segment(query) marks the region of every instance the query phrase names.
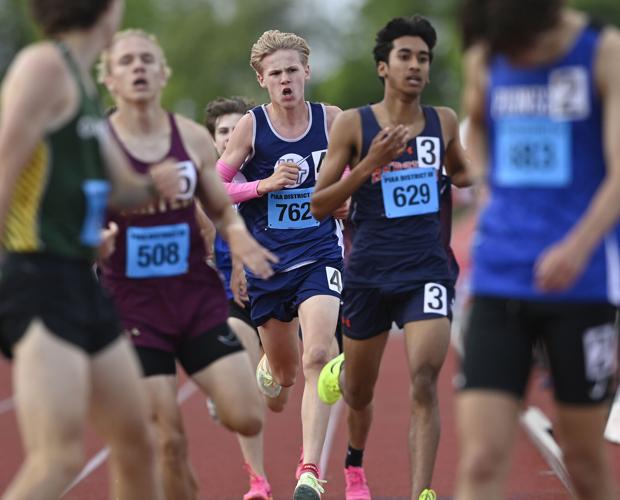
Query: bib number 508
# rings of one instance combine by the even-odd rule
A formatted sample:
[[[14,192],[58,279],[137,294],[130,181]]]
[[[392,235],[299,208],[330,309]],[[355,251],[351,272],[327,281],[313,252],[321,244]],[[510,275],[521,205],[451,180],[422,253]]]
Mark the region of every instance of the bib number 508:
[[[173,265],[178,263],[180,259],[178,243],[173,242],[168,244],[140,245],[138,248],[138,256],[137,263],[139,267],[146,268],[152,266]]]

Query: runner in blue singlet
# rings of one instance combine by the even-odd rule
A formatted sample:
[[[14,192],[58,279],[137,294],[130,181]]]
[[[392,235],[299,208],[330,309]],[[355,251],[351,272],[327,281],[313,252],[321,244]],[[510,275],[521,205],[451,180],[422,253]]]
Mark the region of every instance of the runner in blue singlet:
[[[435,30],[425,18],[394,18],[378,33],[374,52],[378,74],[384,83],[384,99],[377,104],[347,111],[335,121],[324,168],[312,200],[312,212],[319,220],[347,197],[352,196],[351,219],[355,227],[353,244],[344,276],[343,313],[344,354],[334,359],[323,369],[319,383],[319,394],[325,402],[334,402],[342,393],[349,407],[349,447],[345,465],[346,499],[371,498],[362,465],[362,456],[372,419],[372,400],[380,364],[392,322],[404,327],[412,390],[412,406],[410,438],[412,498],[431,499],[435,494],[430,487],[440,432],[436,387],[437,378],[448,348],[455,272],[442,231],[440,213],[441,189],[445,187],[444,168],[457,185],[466,183],[456,115],[450,108],[437,108],[421,105],[421,95],[428,81],[432,52],[436,39]],[[350,175],[340,181],[341,174],[348,163],[352,168]]]
[[[251,62],[261,86],[267,89],[270,99],[268,104],[254,108],[239,121],[218,164],[218,169],[234,202],[239,204],[239,211],[255,238],[280,259],[270,280],[261,280],[249,272],[247,281],[252,320],[258,327],[265,354],[257,369],[258,386],[265,394],[271,410],[281,411],[297,375],[301,360],[305,382],[302,410],[303,449],[304,457],[294,495],[295,499],[318,499],[323,492],[318,465],[327,427],[329,408],[318,399],[316,383],[320,369],[338,351],[334,336],[339,315],[342,262],[341,232],[333,216],[318,222],[310,213],[310,199],[327,147],[328,131],[339,108],[304,101],[304,86],[311,73],[308,64],[309,49],[306,41],[294,34],[275,31],[266,31],[252,47]],[[303,330],[303,357],[299,359],[298,324]],[[247,182],[232,183],[240,169]]]
[[[564,7],[564,0],[539,0],[528,8],[519,0],[472,0],[465,2],[463,14],[466,45],[466,83],[464,98],[470,121],[468,137],[476,177],[488,186],[489,199],[481,214],[473,249],[472,289],[474,300],[465,340],[464,361],[457,406],[462,455],[456,496],[462,500],[499,498],[508,465],[518,419],[532,364],[532,344],[541,339],[548,353],[556,403],[556,433],[577,498],[597,500],[618,499],[604,446],[603,433],[617,370],[617,333],[613,324],[616,306],[620,303],[620,202],[620,31],[594,26],[583,13]]]

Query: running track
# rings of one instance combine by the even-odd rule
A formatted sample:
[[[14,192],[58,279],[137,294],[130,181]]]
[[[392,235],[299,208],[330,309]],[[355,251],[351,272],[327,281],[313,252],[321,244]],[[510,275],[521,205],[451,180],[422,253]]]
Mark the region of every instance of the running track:
[[[408,385],[402,335],[394,334],[388,343],[377,388],[375,420],[365,459],[365,468],[375,500],[399,500],[408,498],[408,458],[406,445],[408,422]],[[201,486],[200,499],[225,500],[239,500],[247,488],[247,477],[241,467],[242,459],[235,437],[212,422],[207,413],[203,396],[194,390],[192,385],[181,378],[183,412],[190,441],[191,460]],[[277,500],[290,498],[295,483],[293,475],[300,449],[301,431],[298,417],[302,384],[298,384],[287,410],[281,414],[269,414],[266,423],[266,468]],[[524,431],[520,429],[514,461],[507,488],[507,498],[514,500],[557,500],[570,498],[566,489],[530,441]],[[458,450],[454,429],[453,394],[451,383],[457,364],[455,352],[451,350],[440,379],[440,399],[443,429],[435,472],[434,487],[442,500],[452,499]],[[0,491],[4,490],[22,460],[22,454],[11,396],[10,367],[5,361],[0,361]],[[62,498],[70,500],[103,500],[108,498],[106,455],[99,439],[89,430],[86,437],[86,456],[91,465],[101,463]],[[344,485],[342,471],[346,441],[345,410],[335,414],[333,438],[329,444],[331,450],[326,469],[327,489],[326,500],[344,499]],[[467,252],[473,219],[466,216],[457,223],[453,239],[456,252],[464,270],[468,267]],[[550,396],[540,388],[540,381],[534,378],[530,401],[551,416]],[[616,476],[620,478],[620,447],[610,445]]]

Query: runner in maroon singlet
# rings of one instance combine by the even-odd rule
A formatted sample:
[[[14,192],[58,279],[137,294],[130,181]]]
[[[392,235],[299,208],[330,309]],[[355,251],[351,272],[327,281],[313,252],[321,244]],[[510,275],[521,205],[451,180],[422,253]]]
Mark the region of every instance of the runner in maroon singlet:
[[[262,425],[261,403],[253,384],[253,375],[249,357],[227,325],[228,305],[219,275],[206,262],[206,251],[197,220],[195,196],[200,196],[200,200],[222,235],[228,239],[232,252],[257,269],[265,277],[270,276],[269,254],[250,237],[243,223],[235,213],[214,169],[216,154],[212,141],[204,127],[183,117],[166,112],[160,105],[160,96],[169,75],[163,52],[154,37],[136,29],[117,34],[110,48],[102,57],[100,77],[114,97],[117,109],[109,118],[114,135],[138,172],[146,172],[152,163],[166,157],[175,157],[182,180],[181,195],[171,203],[163,201],[137,211],[110,214],[110,218],[118,227],[114,252],[103,263],[103,283],[112,294],[126,329],[137,348],[160,437],[160,457],[166,495],[169,500],[196,499],[196,484],[188,463],[187,444],[176,399],[176,360],[204,392],[215,401],[222,424],[236,432],[250,436],[259,432]]]

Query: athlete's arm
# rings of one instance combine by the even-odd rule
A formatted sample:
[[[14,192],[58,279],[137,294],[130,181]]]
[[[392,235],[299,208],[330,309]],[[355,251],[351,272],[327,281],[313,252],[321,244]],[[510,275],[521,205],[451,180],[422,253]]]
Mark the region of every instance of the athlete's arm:
[[[584,214],[563,240],[544,252],[537,262],[536,276],[537,285],[543,290],[561,290],[570,287],[580,275],[590,258],[592,253],[609,230],[617,224],[620,217],[620,134],[620,65],[616,64],[620,57],[620,32],[616,29],[607,29],[602,34],[594,69],[595,77],[603,108],[603,141],[607,173]]]
[[[376,167],[384,165],[402,153],[406,145],[407,129],[400,125],[391,129],[387,128],[379,132],[372,142],[367,155],[357,165],[353,166],[354,154],[359,154],[361,130],[361,122],[358,110],[348,110],[337,116],[330,132],[328,150],[311,202],[311,210],[314,217],[320,220],[328,216],[348,199],[368,178]],[[347,165],[351,165],[351,173],[346,176],[342,175]]]
[[[471,185],[468,174],[468,160],[464,150],[461,144],[459,130],[459,123],[457,115],[451,108],[443,107],[436,108],[440,118],[442,130],[444,135],[444,142],[446,145],[445,159],[444,161],[447,175],[450,176],[452,184],[458,187],[465,187]]]
[[[207,260],[213,257],[214,251],[214,243],[216,236],[216,230],[214,225],[210,219],[207,216],[199,201],[196,204],[196,217],[205,246],[207,256]]]
[[[470,160],[466,164],[470,180],[474,183],[486,183],[487,163],[487,135],[485,116],[485,96],[488,84],[488,69],[486,63],[486,49],[480,44],[474,46],[467,51],[464,58],[465,74],[465,81],[463,95],[463,106],[465,113],[469,118],[469,123],[465,139],[466,150]]]
[[[0,234],[2,234],[9,206],[16,183],[22,169],[26,167],[36,148],[47,132],[67,121],[76,110],[78,105],[78,91],[71,79],[68,70],[57,49],[50,44],[41,44],[23,50],[16,58],[9,69],[2,88],[0,108]]]
[[[331,128],[337,116],[343,112],[341,108],[331,105],[325,105],[326,113],[326,123],[328,134],[331,130]]]
[[[178,120],[185,141],[197,163],[199,172],[197,191],[198,197],[208,216],[215,225],[217,231],[229,244],[232,256],[241,260],[253,273],[262,278],[268,278],[274,273],[269,262],[277,262],[277,257],[258,244],[248,232],[244,222],[236,212],[231,204],[230,199],[216,171],[215,166],[217,159],[217,153],[211,137],[205,128],[187,120]]]
[[[337,219],[344,220],[348,218],[350,205],[350,196],[337,208],[331,213],[331,216]],[[336,106],[326,106],[326,119],[327,131],[329,132],[333,123],[338,115],[342,113],[342,109]],[[344,177],[350,173],[350,169],[347,164],[347,166],[343,172]]]
[[[297,181],[298,169],[295,165],[283,164],[268,178],[250,182],[240,183],[232,182],[233,177],[253,151],[252,141],[254,134],[254,120],[251,113],[246,113],[238,122],[232,133],[223,155],[216,164],[219,175],[223,182],[226,190],[234,203],[238,203],[259,197],[269,192],[277,191],[287,186],[294,185]]]

